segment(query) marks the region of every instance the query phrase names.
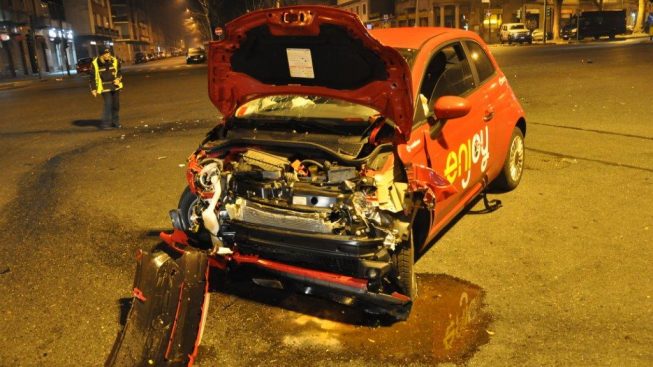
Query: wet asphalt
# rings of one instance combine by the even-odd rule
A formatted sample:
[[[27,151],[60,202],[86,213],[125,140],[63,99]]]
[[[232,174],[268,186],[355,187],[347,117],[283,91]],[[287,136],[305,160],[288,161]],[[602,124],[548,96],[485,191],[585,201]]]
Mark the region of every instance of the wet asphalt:
[[[490,214],[461,216],[417,262],[419,294],[409,321],[389,325],[366,316],[357,309],[310,297],[255,286],[244,276],[214,283],[208,320],[197,366],[289,365],[294,366],[442,365],[501,366],[579,365],[650,366],[653,362],[653,288],[651,267],[653,174],[652,77],[653,43],[624,41],[557,46],[495,47],[491,48],[528,115],[526,171],[520,187],[512,193],[497,195],[504,207]],[[217,114],[206,96],[206,67],[199,66],[185,69],[135,70],[126,74],[122,105],[123,130],[96,131],[101,102],[91,97],[82,78],[40,83],[17,89],[0,91],[0,164],[3,168],[0,181],[0,366],[63,366],[103,364],[128,309],[136,249],[158,245],[158,232],[170,227],[166,212],[175,206],[184,185],[184,160],[214,123]]]

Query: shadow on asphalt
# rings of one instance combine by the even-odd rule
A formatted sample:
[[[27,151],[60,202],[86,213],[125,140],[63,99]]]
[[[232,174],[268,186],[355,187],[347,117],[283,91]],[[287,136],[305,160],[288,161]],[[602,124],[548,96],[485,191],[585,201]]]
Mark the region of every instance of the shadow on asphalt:
[[[119,322],[121,326],[125,326],[127,319],[132,303],[133,298],[121,298],[117,301],[119,308]]]
[[[86,120],[74,120],[72,123],[73,126],[80,127],[94,127],[99,128],[102,122],[101,120],[97,119],[90,119]]]

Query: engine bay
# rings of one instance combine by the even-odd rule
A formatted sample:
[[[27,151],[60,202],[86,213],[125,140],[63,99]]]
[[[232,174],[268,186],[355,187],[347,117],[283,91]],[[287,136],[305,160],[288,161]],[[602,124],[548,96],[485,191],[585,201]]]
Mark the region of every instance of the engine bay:
[[[232,224],[247,224],[287,231],[365,239],[380,239],[384,247],[393,250],[406,236],[407,226],[398,219],[403,211],[406,183],[393,181],[392,170],[384,174],[374,169],[385,164],[393,156],[389,152],[375,155],[373,166],[368,163],[357,165],[344,165],[315,154],[309,155],[279,147],[263,150],[257,147],[241,147],[220,151],[199,150],[190,158],[188,179],[191,190],[197,198],[187,210],[188,220],[185,228],[182,220],[173,217],[173,221],[179,229],[195,232],[205,229],[210,235],[212,249],[218,253],[227,253],[236,246],[235,235],[231,230]],[[186,214],[178,211],[177,215],[182,216]]]

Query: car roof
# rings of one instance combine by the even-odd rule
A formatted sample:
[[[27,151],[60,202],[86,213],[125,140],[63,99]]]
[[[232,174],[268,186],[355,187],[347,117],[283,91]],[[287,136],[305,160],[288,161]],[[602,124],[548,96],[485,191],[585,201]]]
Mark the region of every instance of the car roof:
[[[461,37],[468,36],[470,32],[459,29],[440,27],[401,27],[399,28],[393,28],[375,29],[370,31],[372,36],[384,44],[396,48],[402,48],[419,49],[425,42],[434,37],[442,35],[450,35],[456,37]]]

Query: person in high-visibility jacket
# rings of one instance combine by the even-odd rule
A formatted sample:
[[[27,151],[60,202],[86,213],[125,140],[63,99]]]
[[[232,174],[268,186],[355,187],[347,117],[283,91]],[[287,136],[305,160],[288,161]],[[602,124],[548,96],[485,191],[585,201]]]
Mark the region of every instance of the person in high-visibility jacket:
[[[91,66],[90,82],[91,92],[93,96],[102,95],[104,102],[104,107],[100,129],[120,128],[119,113],[120,106],[119,99],[119,92],[123,87],[122,81],[121,66],[119,60],[112,56],[109,49],[105,49],[101,55],[93,59]]]

